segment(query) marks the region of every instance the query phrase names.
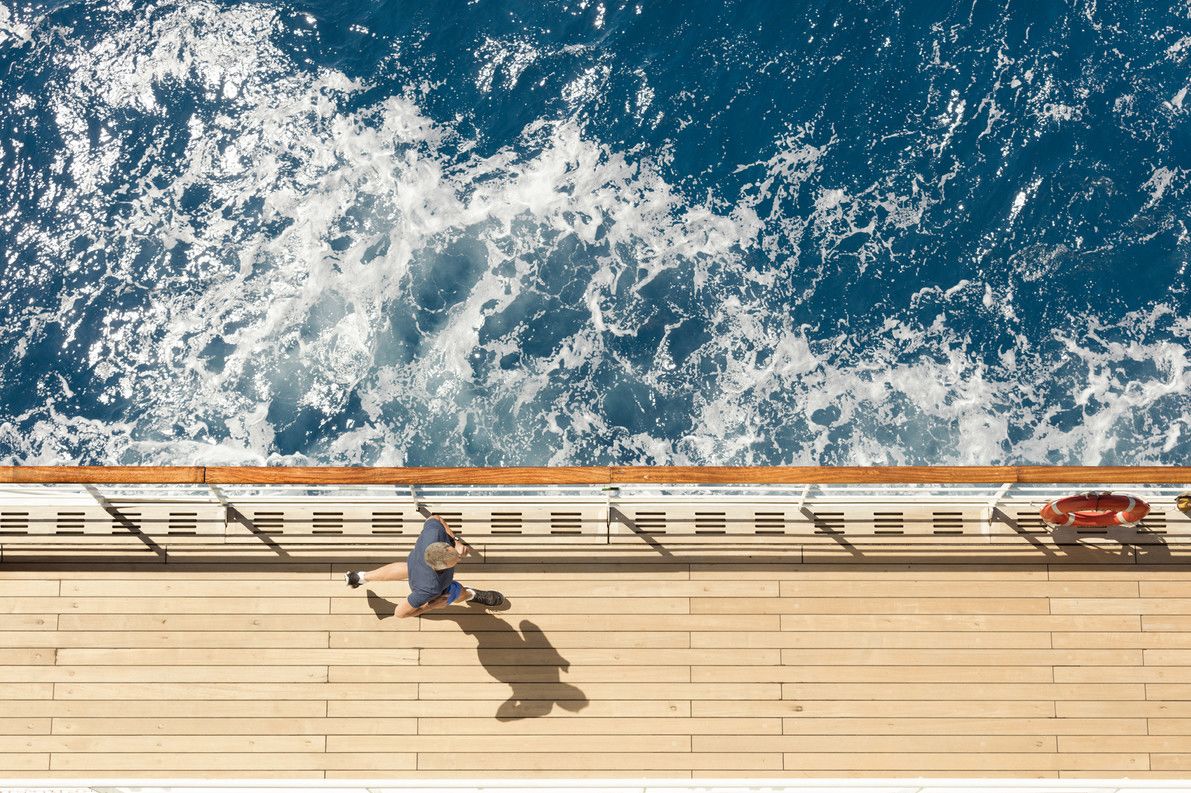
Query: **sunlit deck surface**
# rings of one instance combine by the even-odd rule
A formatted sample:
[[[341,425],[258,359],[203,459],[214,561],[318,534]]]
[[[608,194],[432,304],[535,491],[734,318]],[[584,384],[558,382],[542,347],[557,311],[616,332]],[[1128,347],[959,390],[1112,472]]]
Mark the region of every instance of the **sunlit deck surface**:
[[[494,613],[463,606],[404,621],[389,616],[403,583],[350,591],[341,580],[349,561],[178,563],[5,561],[0,567],[0,777],[661,777],[856,776],[1191,777],[1191,578],[1178,553],[1140,565],[1132,555],[968,564],[883,551],[845,562],[832,553],[791,563],[752,555],[671,554],[607,559],[581,552],[535,559],[493,551],[460,567],[459,580],[504,591],[510,607]]]
[[[1017,469],[551,469],[534,471],[414,469],[0,469],[0,605],[0,778],[141,778],[854,777],[1191,777],[1191,509],[1176,497],[1191,489],[1191,469]],[[505,610],[453,607],[405,621],[392,616],[405,583],[347,589],[342,573],[403,558],[429,513],[447,515],[477,551],[456,574],[466,584],[505,592]],[[1141,526],[1101,530],[1045,527],[1038,507],[1083,482],[1138,482],[1120,486],[1155,505]],[[453,489],[436,483],[532,481],[539,491]],[[650,483],[725,481],[716,492]],[[760,490],[729,483],[768,481]]]

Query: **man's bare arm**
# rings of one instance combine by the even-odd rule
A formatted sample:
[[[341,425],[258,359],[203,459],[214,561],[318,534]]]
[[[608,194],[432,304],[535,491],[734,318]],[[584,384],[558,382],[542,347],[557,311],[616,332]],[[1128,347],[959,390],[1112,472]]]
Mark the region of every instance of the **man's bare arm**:
[[[427,519],[436,520],[441,524],[448,535],[454,539],[455,535],[450,526],[439,514],[430,514]]]
[[[448,523],[440,516],[436,514],[432,514],[429,518],[439,521],[448,535],[454,540],[454,548],[459,554],[461,559],[465,557],[471,553],[471,548],[460,538],[452,531]]]

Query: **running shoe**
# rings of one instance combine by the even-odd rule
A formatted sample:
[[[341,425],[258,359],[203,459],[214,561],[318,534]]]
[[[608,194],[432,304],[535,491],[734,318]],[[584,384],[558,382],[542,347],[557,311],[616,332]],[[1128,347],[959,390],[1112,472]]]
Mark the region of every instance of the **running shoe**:
[[[504,601],[504,597],[500,592],[488,590],[475,590],[475,593],[471,601],[485,606],[494,607],[502,605]]]

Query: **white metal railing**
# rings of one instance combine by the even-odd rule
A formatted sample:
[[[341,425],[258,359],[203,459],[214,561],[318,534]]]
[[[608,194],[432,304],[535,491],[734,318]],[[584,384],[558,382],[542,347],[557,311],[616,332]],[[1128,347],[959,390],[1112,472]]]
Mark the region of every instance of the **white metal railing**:
[[[728,501],[779,502],[810,506],[819,503],[959,503],[997,506],[1003,503],[1044,503],[1064,496],[1087,491],[1109,491],[1137,495],[1151,502],[1174,502],[1178,495],[1191,491],[1191,482],[1179,485],[1081,483],[1064,485],[1014,484],[933,484],[689,485],[681,484],[480,486],[280,485],[157,485],[0,484],[0,505],[27,503],[62,503],[95,502],[98,495],[117,503],[274,503],[279,502],[308,503],[353,501],[367,503],[448,502],[458,500],[562,502],[573,499],[604,500],[627,503],[645,501],[723,502]]]
[[[1050,500],[1089,490],[1109,490],[1144,498],[1154,510],[1131,542],[1191,541],[1191,517],[1176,509],[1176,498],[1191,488],[1177,485],[897,484],[700,485],[635,483],[618,485],[465,486],[353,485],[186,485],[0,484],[0,546],[32,543],[39,538],[65,546],[78,536],[99,540],[166,538],[171,544],[242,543],[282,536],[295,542],[333,542],[335,537],[374,543],[398,542],[417,533],[425,516],[438,512],[464,530],[464,536],[515,544],[538,536],[559,542],[623,544],[636,539],[666,535],[706,542],[762,539],[783,534],[782,542],[823,540],[845,535],[875,542],[915,536],[953,536],[966,543],[996,536],[1008,541],[1045,531],[1037,511]],[[1119,542],[1131,538],[1116,531]]]

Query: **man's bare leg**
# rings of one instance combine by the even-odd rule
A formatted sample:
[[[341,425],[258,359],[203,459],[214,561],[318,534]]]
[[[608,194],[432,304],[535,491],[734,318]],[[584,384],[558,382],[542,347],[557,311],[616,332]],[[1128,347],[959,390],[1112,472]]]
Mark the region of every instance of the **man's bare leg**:
[[[394,562],[378,568],[365,572],[363,581],[367,582],[390,581],[399,581],[408,579],[408,567],[406,562]]]

